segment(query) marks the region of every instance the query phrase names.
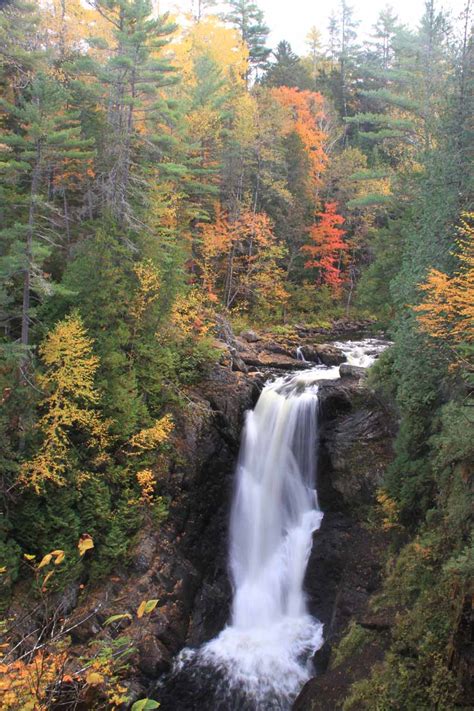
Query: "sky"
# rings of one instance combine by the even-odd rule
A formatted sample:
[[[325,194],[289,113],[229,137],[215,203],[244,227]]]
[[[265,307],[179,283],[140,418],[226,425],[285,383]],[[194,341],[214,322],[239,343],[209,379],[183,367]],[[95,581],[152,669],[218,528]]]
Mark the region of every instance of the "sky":
[[[257,4],[264,12],[266,24],[271,28],[269,44],[274,47],[280,40],[285,39],[290,42],[294,51],[301,55],[306,52],[305,40],[308,30],[314,25],[320,29],[324,39],[328,22],[328,18],[332,10],[337,10],[338,0],[256,0]],[[391,3],[386,0],[349,0],[349,4],[354,8],[355,17],[360,20],[359,30],[362,36],[366,35],[375,21],[379,13],[387,4],[391,4],[401,21],[410,26],[415,27],[423,13],[424,7],[424,0],[395,0]],[[183,11],[189,11],[193,0],[156,0],[161,11],[178,8]],[[465,0],[439,0],[439,5],[444,9],[452,12],[455,17],[459,15],[462,10]]]

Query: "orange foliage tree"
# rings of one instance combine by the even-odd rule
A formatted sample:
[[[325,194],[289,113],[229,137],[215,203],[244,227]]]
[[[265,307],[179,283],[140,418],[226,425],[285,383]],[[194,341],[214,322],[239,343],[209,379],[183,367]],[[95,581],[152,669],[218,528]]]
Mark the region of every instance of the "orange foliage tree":
[[[468,364],[469,355],[472,355],[472,345],[474,341],[474,213],[463,213],[460,227],[459,225],[456,255],[459,265],[452,277],[434,268],[430,271],[426,281],[419,286],[426,295],[424,301],[413,309],[418,313],[418,321],[422,329],[433,338],[445,342],[452,350],[455,356],[455,365]]]
[[[279,260],[285,255],[285,248],[276,242],[271,221],[267,214],[244,209],[234,218],[218,207],[214,224],[202,224],[202,252],[201,267],[203,283],[212,300],[219,298],[228,309],[236,305],[251,307],[258,305],[264,308],[270,305],[276,306],[285,302],[288,297],[283,285],[283,272],[279,265]]]
[[[311,179],[315,188],[320,184],[320,177],[327,164],[327,156],[324,149],[326,135],[322,127],[325,118],[324,105],[324,99],[320,93],[282,86],[272,90],[272,95],[281,105],[289,110],[289,116],[288,125],[283,129],[285,133],[295,132],[299,137],[309,158],[311,169]]]
[[[310,257],[305,264],[305,268],[314,268],[318,270],[318,284],[323,285],[328,285],[334,294],[338,293],[344,280],[344,276],[341,270],[344,253],[348,251],[348,246],[344,239],[345,232],[341,227],[345,221],[344,217],[337,213],[337,206],[336,202],[327,203],[323,212],[316,215],[321,219],[309,229],[311,244],[304,245],[301,250]]]

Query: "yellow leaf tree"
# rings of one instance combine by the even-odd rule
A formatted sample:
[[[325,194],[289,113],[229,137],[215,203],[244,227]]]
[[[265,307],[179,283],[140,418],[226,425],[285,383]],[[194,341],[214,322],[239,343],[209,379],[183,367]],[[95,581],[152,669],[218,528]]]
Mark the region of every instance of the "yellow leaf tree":
[[[92,350],[92,340],[88,337],[81,318],[77,313],[73,313],[56,325],[48,335],[40,348],[40,354],[46,372],[39,378],[39,382],[46,394],[42,402],[43,413],[37,426],[43,440],[36,455],[22,466],[20,479],[23,484],[39,492],[47,482],[62,486],[67,483],[68,477],[80,462],[73,463],[74,458],[79,456],[75,451],[72,436],[81,436],[81,456],[87,455],[89,465],[97,466],[106,462],[108,458],[106,452],[109,442],[108,423],[102,420],[95,409],[100,397],[94,386],[94,379],[99,363]]]
[[[228,309],[238,305],[251,308],[256,306],[275,308],[287,300],[288,295],[284,287],[284,275],[278,263],[285,256],[285,248],[276,240],[270,218],[265,214],[246,209],[242,209],[239,215],[233,218],[218,206],[216,210],[216,219],[214,223],[202,225],[202,260],[201,265],[203,285],[209,293],[219,297]]]

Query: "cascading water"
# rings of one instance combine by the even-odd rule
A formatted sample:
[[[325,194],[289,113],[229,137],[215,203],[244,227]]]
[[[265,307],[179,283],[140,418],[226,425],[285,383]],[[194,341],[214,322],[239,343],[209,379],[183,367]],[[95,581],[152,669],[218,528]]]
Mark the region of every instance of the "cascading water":
[[[308,370],[279,378],[265,386],[254,410],[248,412],[238,461],[230,527],[230,567],[234,591],[230,624],[215,638],[198,649],[184,649],[176,659],[172,675],[175,690],[190,685],[192,701],[164,708],[192,711],[286,711],[311,673],[311,656],[323,645],[323,625],[308,613],[303,586],[304,577],[311,549],[313,533],[320,527],[323,515],[319,508],[316,487],[318,423],[318,380],[339,378],[339,367],[316,366]],[[342,344],[347,358],[367,368],[389,344],[380,341],[369,340]]]
[[[187,671],[196,678],[214,668],[220,680],[214,700],[201,708],[226,711],[249,709],[261,711],[286,710],[311,674],[310,659],[323,642],[323,625],[308,614],[303,587],[303,581],[311,549],[313,532],[319,528],[323,515],[318,506],[316,478],[318,398],[314,372],[312,381],[305,373],[280,378],[265,387],[254,410],[247,413],[238,463],[230,527],[230,566],[234,591],[231,622],[217,637],[197,650],[185,649],[178,657],[175,668],[179,672]]]
[[[301,346],[298,346],[296,349],[296,356],[297,360],[304,362],[308,362],[307,361],[304,355],[303,350]]]
[[[230,563],[234,587],[232,622],[217,638],[204,647],[203,653],[218,665],[224,665],[230,684],[245,690],[259,708],[285,708],[310,674],[306,664],[309,658],[322,644],[322,624],[308,615],[303,590],[303,580],[312,543],[312,534],[320,525],[323,515],[319,509],[315,487],[318,398],[316,385],[305,388],[297,377],[280,379],[264,388],[254,411],[248,413],[237,470],[237,480],[231,519]]]

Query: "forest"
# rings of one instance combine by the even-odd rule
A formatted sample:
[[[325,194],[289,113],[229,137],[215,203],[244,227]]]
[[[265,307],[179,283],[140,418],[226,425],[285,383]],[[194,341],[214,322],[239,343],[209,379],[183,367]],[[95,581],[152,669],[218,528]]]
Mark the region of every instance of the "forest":
[[[213,367],[233,368],[223,333],[263,332],[280,343],[294,340],[299,327],[331,331],[335,323],[363,323],[392,342],[367,376],[371,387],[396,423],[392,458],[365,516],[389,537],[378,605],[397,611],[383,658],[354,683],[336,708],[382,711],[471,709],[473,580],[472,495],[474,448],[474,216],[473,193],[474,42],[471,0],[459,16],[441,10],[436,0],[427,0],[416,28],[404,25],[390,6],[383,8],[369,35],[361,34],[356,10],[345,0],[334,0],[328,28],[309,28],[305,53],[299,57],[285,39],[271,47],[266,16],[253,0],[183,2],[181,15],[161,14],[153,0],[1,0],[0,11],[0,481],[1,707],[8,710],[159,708],[158,695],[133,685],[133,641],[127,637],[127,623],[147,625],[160,606],[159,598],[141,599],[137,608],[123,602],[78,652],[73,611],[58,604],[73,587],[80,605],[127,566],[140,530],[163,531],[179,502],[166,483],[182,465],[182,421]],[[352,625],[337,651],[359,643]]]

